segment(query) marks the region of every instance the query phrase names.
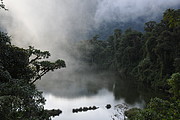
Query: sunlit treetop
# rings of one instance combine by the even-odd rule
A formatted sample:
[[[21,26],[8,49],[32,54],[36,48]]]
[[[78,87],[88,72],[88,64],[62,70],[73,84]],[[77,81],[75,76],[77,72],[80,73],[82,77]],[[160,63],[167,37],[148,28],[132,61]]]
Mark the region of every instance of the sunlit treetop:
[[[164,14],[163,19],[164,20],[167,22],[168,22],[169,27],[172,28],[180,26],[180,9],[176,10],[172,9],[167,9]]]

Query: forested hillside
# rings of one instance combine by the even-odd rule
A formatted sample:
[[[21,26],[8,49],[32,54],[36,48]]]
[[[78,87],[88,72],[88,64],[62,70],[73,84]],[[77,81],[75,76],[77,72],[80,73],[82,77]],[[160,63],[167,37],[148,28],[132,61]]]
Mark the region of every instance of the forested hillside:
[[[79,42],[78,48],[82,55],[81,59],[85,61],[91,65],[94,65],[101,69],[108,69],[117,71],[124,74],[131,74],[136,77],[138,81],[154,88],[158,88],[163,89],[167,88],[167,84],[166,79],[170,77],[172,74],[180,71],[180,36],[179,38],[180,30],[180,24],[179,20],[180,14],[180,10],[168,9],[164,14],[162,19],[160,23],[156,23],[155,21],[150,21],[144,24],[144,30],[146,32],[141,32],[134,30],[130,28],[124,31],[120,29],[114,30],[114,34],[106,40],[98,40],[98,36],[93,37],[93,39],[85,41]]]
[[[173,9],[167,9],[163,15],[163,19],[158,24],[154,21],[150,21],[144,24],[144,32],[140,32],[136,30],[130,28],[124,31],[120,29],[114,30],[114,34],[106,40],[98,40],[98,36],[93,37],[93,39],[81,42],[77,45],[82,56],[81,57],[82,60],[87,62],[91,66],[96,66],[97,69],[101,69],[112,70],[117,72],[126,76],[131,75],[135,78],[133,82],[137,82],[137,84],[143,84],[143,86],[147,86],[154,89],[159,90],[163,92],[167,92],[166,100],[158,98],[152,99],[145,109],[141,110],[136,108],[131,109],[125,113],[129,118],[131,120],[163,120],[176,120],[180,119],[180,112],[179,114],[180,106],[180,43],[180,9],[175,10]]]

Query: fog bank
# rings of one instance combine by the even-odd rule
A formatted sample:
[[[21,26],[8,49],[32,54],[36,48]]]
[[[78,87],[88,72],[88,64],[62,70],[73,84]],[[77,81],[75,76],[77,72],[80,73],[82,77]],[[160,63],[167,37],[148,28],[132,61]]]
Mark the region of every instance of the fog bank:
[[[66,72],[66,74],[62,75],[57,72],[50,78],[46,76],[40,85],[41,87],[46,86],[43,84],[48,84],[48,89],[51,88],[51,89],[58,84],[62,84],[57,82],[57,79],[53,81],[53,77],[54,78],[58,78],[59,81],[70,80],[76,78],[81,78],[75,72],[79,69],[86,67],[82,61],[75,60],[70,54],[72,50],[76,54],[80,54],[76,50],[71,47],[74,41],[90,39],[88,37],[89,31],[96,29],[106,22],[123,22],[136,21],[140,17],[145,16],[146,20],[155,20],[157,16],[161,14],[168,8],[179,8],[180,4],[180,0],[115,0],[4,0],[4,3],[9,10],[9,11],[0,10],[0,29],[8,33],[12,38],[12,43],[21,47],[27,48],[29,45],[34,46],[39,49],[51,51],[50,52],[52,55],[52,59],[60,58],[65,60],[67,65],[66,70],[60,70],[61,73]],[[96,79],[97,75],[90,78],[92,79]],[[49,79],[52,79],[50,82]],[[51,84],[48,83],[51,82]]]

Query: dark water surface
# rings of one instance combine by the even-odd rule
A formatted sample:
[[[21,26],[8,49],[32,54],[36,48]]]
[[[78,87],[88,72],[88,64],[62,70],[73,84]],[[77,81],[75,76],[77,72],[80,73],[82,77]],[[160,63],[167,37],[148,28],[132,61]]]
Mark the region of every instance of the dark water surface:
[[[151,97],[156,94],[152,91],[146,91],[142,89],[137,87],[136,85],[132,83],[133,79],[120,77],[112,73],[108,72],[96,72],[86,73],[82,72],[72,73],[59,73],[49,74],[45,77],[45,80],[39,81],[37,84],[38,89],[44,91],[44,97],[47,99],[45,107],[47,109],[62,109],[62,113],[59,117],[54,117],[53,120],[113,120],[111,119],[117,120],[121,120],[125,117],[118,112],[115,106],[121,104],[126,104],[130,108],[134,107],[143,108],[145,104]],[[96,110],[91,110],[84,112],[72,113],[72,109],[75,108],[86,107],[90,106],[97,106],[100,108]],[[111,104],[112,107],[110,109],[106,109],[106,104]]]

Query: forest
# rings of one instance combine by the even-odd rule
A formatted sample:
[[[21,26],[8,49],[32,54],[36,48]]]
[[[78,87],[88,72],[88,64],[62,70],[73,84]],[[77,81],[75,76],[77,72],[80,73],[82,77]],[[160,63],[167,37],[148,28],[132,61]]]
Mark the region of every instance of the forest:
[[[98,40],[99,36],[97,35],[89,40],[79,42],[76,46],[81,51],[81,59],[86,62],[91,66],[95,66],[96,69],[104,70],[104,69],[116,72],[124,76],[131,76],[134,78],[132,82],[136,82],[137,86],[144,86],[159,91],[163,93],[169,93],[165,101],[159,98],[155,98],[148,104],[146,109],[142,110],[136,109],[128,110],[130,111],[125,113],[129,116],[130,120],[144,120],[146,119],[151,120],[155,120],[166,119],[171,120],[180,119],[179,113],[180,109],[180,70],[180,10],[168,9],[163,13],[163,19],[158,23],[154,21],[150,21],[144,24],[144,32],[140,32],[136,30],[130,28],[124,31],[120,29],[115,29],[114,34],[110,36],[107,40]],[[160,109],[163,112],[159,112]]]
[[[180,70],[180,61],[179,56],[180,52],[179,39],[179,17],[180,11],[178,10],[168,9],[164,14],[163,19],[159,24],[154,21],[150,21],[145,24],[144,28],[144,32],[137,31],[130,28],[124,31],[117,29],[114,30],[114,34],[110,36],[107,40],[98,40],[98,35],[94,36],[91,40],[82,41],[78,42],[75,46],[81,51],[81,59],[87,63],[92,66],[96,66],[96,68],[101,69],[106,69],[115,71],[119,73],[132,75],[137,78],[137,82],[145,84],[150,87],[156,89],[160,89],[164,90],[168,89],[166,80],[174,73],[178,73]]]
[[[130,28],[124,31],[117,29],[114,30],[114,34],[110,36],[107,40],[99,40],[97,35],[90,40],[86,40],[75,43],[75,47],[81,52],[81,60],[85,62],[99,70],[110,70],[126,76],[130,75],[135,78],[134,81],[139,85],[147,86],[158,91],[169,93],[165,99],[153,98],[147,105],[145,109],[132,108],[124,113],[131,120],[176,120],[180,119],[180,35],[180,9],[167,9],[163,15],[163,19],[158,23],[151,21],[144,24],[144,32],[137,31]],[[38,91],[34,83],[42,78],[47,72],[66,67],[65,61],[60,59],[54,62],[46,60],[51,54],[47,51],[38,50],[31,46],[27,49],[21,48],[11,44],[11,37],[6,33],[0,31],[0,116],[2,120],[49,120],[53,116],[59,115],[62,111],[60,110],[48,110],[44,109],[45,99],[42,95],[42,91]],[[0,8],[7,10],[1,2]]]

